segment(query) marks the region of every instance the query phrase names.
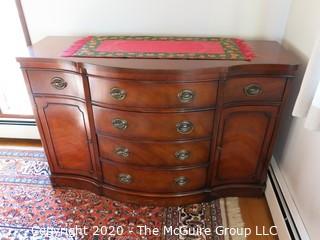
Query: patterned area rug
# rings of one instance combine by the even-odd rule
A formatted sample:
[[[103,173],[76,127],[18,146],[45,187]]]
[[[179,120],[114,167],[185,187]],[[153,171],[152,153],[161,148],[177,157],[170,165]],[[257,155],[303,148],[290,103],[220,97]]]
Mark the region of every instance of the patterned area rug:
[[[213,240],[246,239],[237,237],[233,238],[221,234],[224,227],[230,226],[240,228],[244,226],[241,216],[237,198],[229,198],[213,201],[209,203],[195,204],[182,207],[147,207],[121,203],[95,194],[87,191],[70,188],[52,188],[49,177],[50,173],[44,152],[40,150],[25,150],[0,148],[0,240],[36,240],[103,239],[117,240],[124,239],[136,240],[140,239],[185,240]]]
[[[62,56],[67,57],[85,57],[108,58],[145,58],[178,59],[200,59],[215,60],[219,59],[224,60],[253,60],[254,54],[248,44],[244,41],[240,39],[211,37],[165,37],[143,36],[88,36],[75,42],[67,49],[63,52]]]

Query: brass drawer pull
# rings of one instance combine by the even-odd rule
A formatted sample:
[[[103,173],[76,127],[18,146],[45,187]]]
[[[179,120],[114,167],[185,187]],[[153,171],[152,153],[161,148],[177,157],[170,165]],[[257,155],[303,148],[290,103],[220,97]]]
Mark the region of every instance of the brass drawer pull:
[[[128,126],[128,122],[126,120],[120,119],[116,118],[118,119],[113,119],[112,121],[112,125],[116,128],[120,130],[125,130]]]
[[[118,175],[118,179],[121,183],[125,184],[129,184],[132,183],[133,179],[131,175],[123,173],[121,173]]]
[[[189,158],[191,154],[189,151],[185,150],[181,150],[179,151],[178,151],[175,153],[175,157],[179,160],[183,161]]]
[[[193,131],[193,126],[192,122],[188,121],[181,121],[176,124],[176,129],[178,133],[184,134],[188,134]]]
[[[51,86],[58,90],[61,90],[67,87],[68,83],[62,78],[58,77],[53,77],[51,80]]]
[[[113,151],[119,156],[125,158],[129,157],[129,150],[127,148],[123,147],[118,147]]]
[[[116,100],[120,101],[125,99],[127,95],[127,92],[124,90],[120,88],[115,87],[110,90],[110,95]]]
[[[178,97],[181,103],[188,103],[193,101],[195,95],[193,91],[192,90],[184,89],[182,90],[178,93]]]
[[[263,90],[262,92],[262,87],[260,85],[256,84],[249,84],[251,85],[247,85],[244,89],[244,92],[246,96],[258,96],[258,95],[262,94]]]
[[[188,181],[187,177],[183,176],[181,176],[175,179],[175,183],[179,186],[185,186],[188,182]]]

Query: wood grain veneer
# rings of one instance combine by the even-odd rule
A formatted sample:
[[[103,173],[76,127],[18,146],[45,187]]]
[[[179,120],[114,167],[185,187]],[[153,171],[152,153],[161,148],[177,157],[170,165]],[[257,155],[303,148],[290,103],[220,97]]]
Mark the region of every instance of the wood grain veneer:
[[[290,92],[291,83],[294,79],[298,64],[294,55],[284,49],[277,42],[261,41],[247,41],[257,56],[251,61],[135,59],[61,58],[60,54],[77,38],[71,37],[49,37],[30,47],[30,56],[18,58],[25,78],[42,140],[52,173],[52,182],[58,186],[71,186],[86,189],[122,201],[144,204],[175,205],[204,201],[223,196],[261,196],[264,192],[267,170],[278,128],[280,115]],[[178,123],[189,121],[187,125],[182,125],[182,130],[188,129],[189,123],[193,126],[192,130],[182,133],[178,131]],[[119,129],[119,123],[115,119],[125,120],[126,127]],[[182,89],[186,91],[183,99],[178,96]]]

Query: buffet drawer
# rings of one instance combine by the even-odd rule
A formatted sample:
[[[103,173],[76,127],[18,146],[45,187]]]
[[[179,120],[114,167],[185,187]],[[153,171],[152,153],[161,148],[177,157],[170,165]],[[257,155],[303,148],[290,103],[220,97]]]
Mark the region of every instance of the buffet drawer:
[[[208,137],[211,136],[214,115],[214,111],[189,112],[183,113],[152,113],[132,112],[115,110],[94,106],[93,109],[96,130],[101,133],[118,137],[135,138],[162,140],[169,140],[188,139]]]
[[[141,192],[160,193],[182,192],[199,190],[205,187],[206,179],[206,168],[196,168],[185,170],[169,170],[134,168],[127,165],[120,164],[103,161],[102,164],[103,174],[105,183],[124,189]]]
[[[133,107],[154,108],[158,107],[173,108],[180,108],[178,107],[189,108],[193,107],[202,108],[214,106],[216,102],[218,83],[217,81],[213,82],[185,83],[180,83],[176,82],[170,83],[159,83],[117,80],[117,81],[108,79],[95,77],[89,77],[90,91],[95,93],[92,97],[92,101],[112,105],[128,107]]]
[[[32,93],[37,94],[51,94],[58,95],[71,96],[80,98],[85,99],[84,93],[83,80],[81,75],[66,72],[58,71],[29,70],[27,72],[29,82],[30,82]]]
[[[225,82],[224,91],[224,102],[250,101],[257,101],[261,100],[266,101],[281,101],[284,91],[286,84],[286,78],[256,77],[250,77],[245,78],[233,78],[229,79]]]
[[[207,163],[209,159],[210,144],[210,140],[170,142],[146,142],[130,141],[112,137],[98,135],[99,151],[102,158],[108,159],[117,162],[137,165],[146,166],[164,167],[173,166],[187,166]]]

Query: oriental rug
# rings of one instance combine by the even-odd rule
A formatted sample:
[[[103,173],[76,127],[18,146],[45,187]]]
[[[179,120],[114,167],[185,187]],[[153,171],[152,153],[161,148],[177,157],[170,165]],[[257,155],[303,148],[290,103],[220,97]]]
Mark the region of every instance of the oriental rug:
[[[40,149],[16,149],[0,148],[0,240],[39,240],[104,239],[116,240],[125,239],[136,240],[140,239],[183,240],[214,240],[245,239],[244,237],[223,235],[220,230],[226,227],[244,227],[237,198],[229,198],[217,200],[211,202],[178,207],[157,207],[120,203],[84,190],[69,188],[53,188],[50,183],[50,172],[44,152]]]
[[[67,57],[85,57],[108,58],[138,58],[183,59],[231,60],[250,60],[254,57],[254,53],[246,42],[240,39],[230,38],[206,37],[164,37],[142,36],[88,36],[75,42],[67,49],[63,52],[62,56]]]

